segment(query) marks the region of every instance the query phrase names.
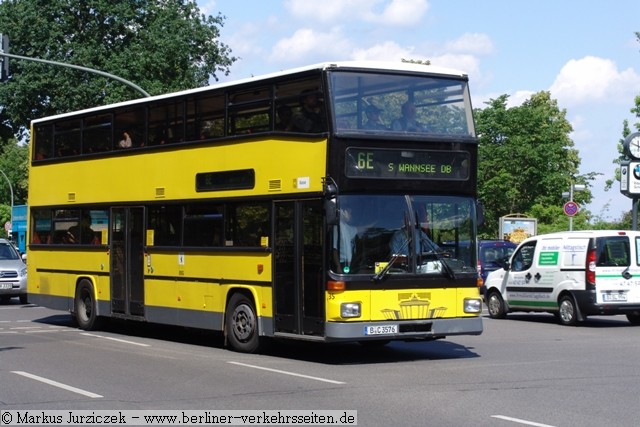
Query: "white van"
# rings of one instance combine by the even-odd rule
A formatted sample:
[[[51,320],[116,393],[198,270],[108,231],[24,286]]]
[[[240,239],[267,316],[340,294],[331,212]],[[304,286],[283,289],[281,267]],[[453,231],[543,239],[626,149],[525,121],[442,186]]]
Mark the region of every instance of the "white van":
[[[507,313],[515,311],[534,311],[554,313],[562,324],[574,325],[585,320],[588,315],[608,315],[625,314],[632,324],[640,324],[640,231],[622,231],[601,230],[564,232],[533,236],[523,241],[502,268],[490,273],[486,280],[486,299],[490,318],[504,318]]]

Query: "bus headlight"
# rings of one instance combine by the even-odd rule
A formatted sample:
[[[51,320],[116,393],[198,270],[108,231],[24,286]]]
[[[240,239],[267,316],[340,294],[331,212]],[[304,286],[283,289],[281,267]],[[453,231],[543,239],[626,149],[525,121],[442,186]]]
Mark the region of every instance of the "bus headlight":
[[[341,317],[346,318],[353,318],[361,316],[361,303],[342,303],[340,313],[341,311]]]
[[[473,298],[471,299],[465,299],[464,302],[464,312],[467,313],[480,313],[482,310],[482,300],[477,298]]]

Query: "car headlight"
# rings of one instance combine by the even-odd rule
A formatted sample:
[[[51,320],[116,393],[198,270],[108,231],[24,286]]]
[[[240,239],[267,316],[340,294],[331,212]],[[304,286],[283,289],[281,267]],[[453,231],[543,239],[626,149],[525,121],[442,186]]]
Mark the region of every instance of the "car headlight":
[[[19,276],[22,277],[26,277],[27,275],[27,269],[26,267],[19,270]]]
[[[353,318],[361,316],[361,303],[341,303],[341,317],[346,318]]]
[[[477,298],[470,298],[464,300],[464,312],[467,313],[480,313],[482,310],[482,300]]]

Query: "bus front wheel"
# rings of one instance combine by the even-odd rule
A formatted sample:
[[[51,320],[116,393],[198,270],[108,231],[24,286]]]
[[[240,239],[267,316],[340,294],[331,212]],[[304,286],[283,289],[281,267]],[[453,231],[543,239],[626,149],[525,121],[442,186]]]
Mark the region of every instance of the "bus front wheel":
[[[260,339],[258,331],[258,322],[255,308],[251,300],[244,295],[236,292],[230,299],[226,310],[225,331],[226,337],[231,348],[239,352],[252,353],[257,351],[260,344]]]
[[[96,307],[96,301],[94,295],[92,283],[87,280],[82,280],[77,287],[75,299],[75,317],[79,327],[84,330],[94,330],[98,328],[98,319]]]

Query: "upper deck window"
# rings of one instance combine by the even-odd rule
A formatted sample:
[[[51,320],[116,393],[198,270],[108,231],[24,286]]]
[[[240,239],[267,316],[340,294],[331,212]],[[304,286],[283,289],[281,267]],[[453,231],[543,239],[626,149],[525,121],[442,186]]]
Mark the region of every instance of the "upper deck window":
[[[429,134],[441,136],[475,136],[471,105],[466,80],[432,76],[384,74],[333,71],[330,79],[335,129],[339,132],[373,132],[413,134]]]

